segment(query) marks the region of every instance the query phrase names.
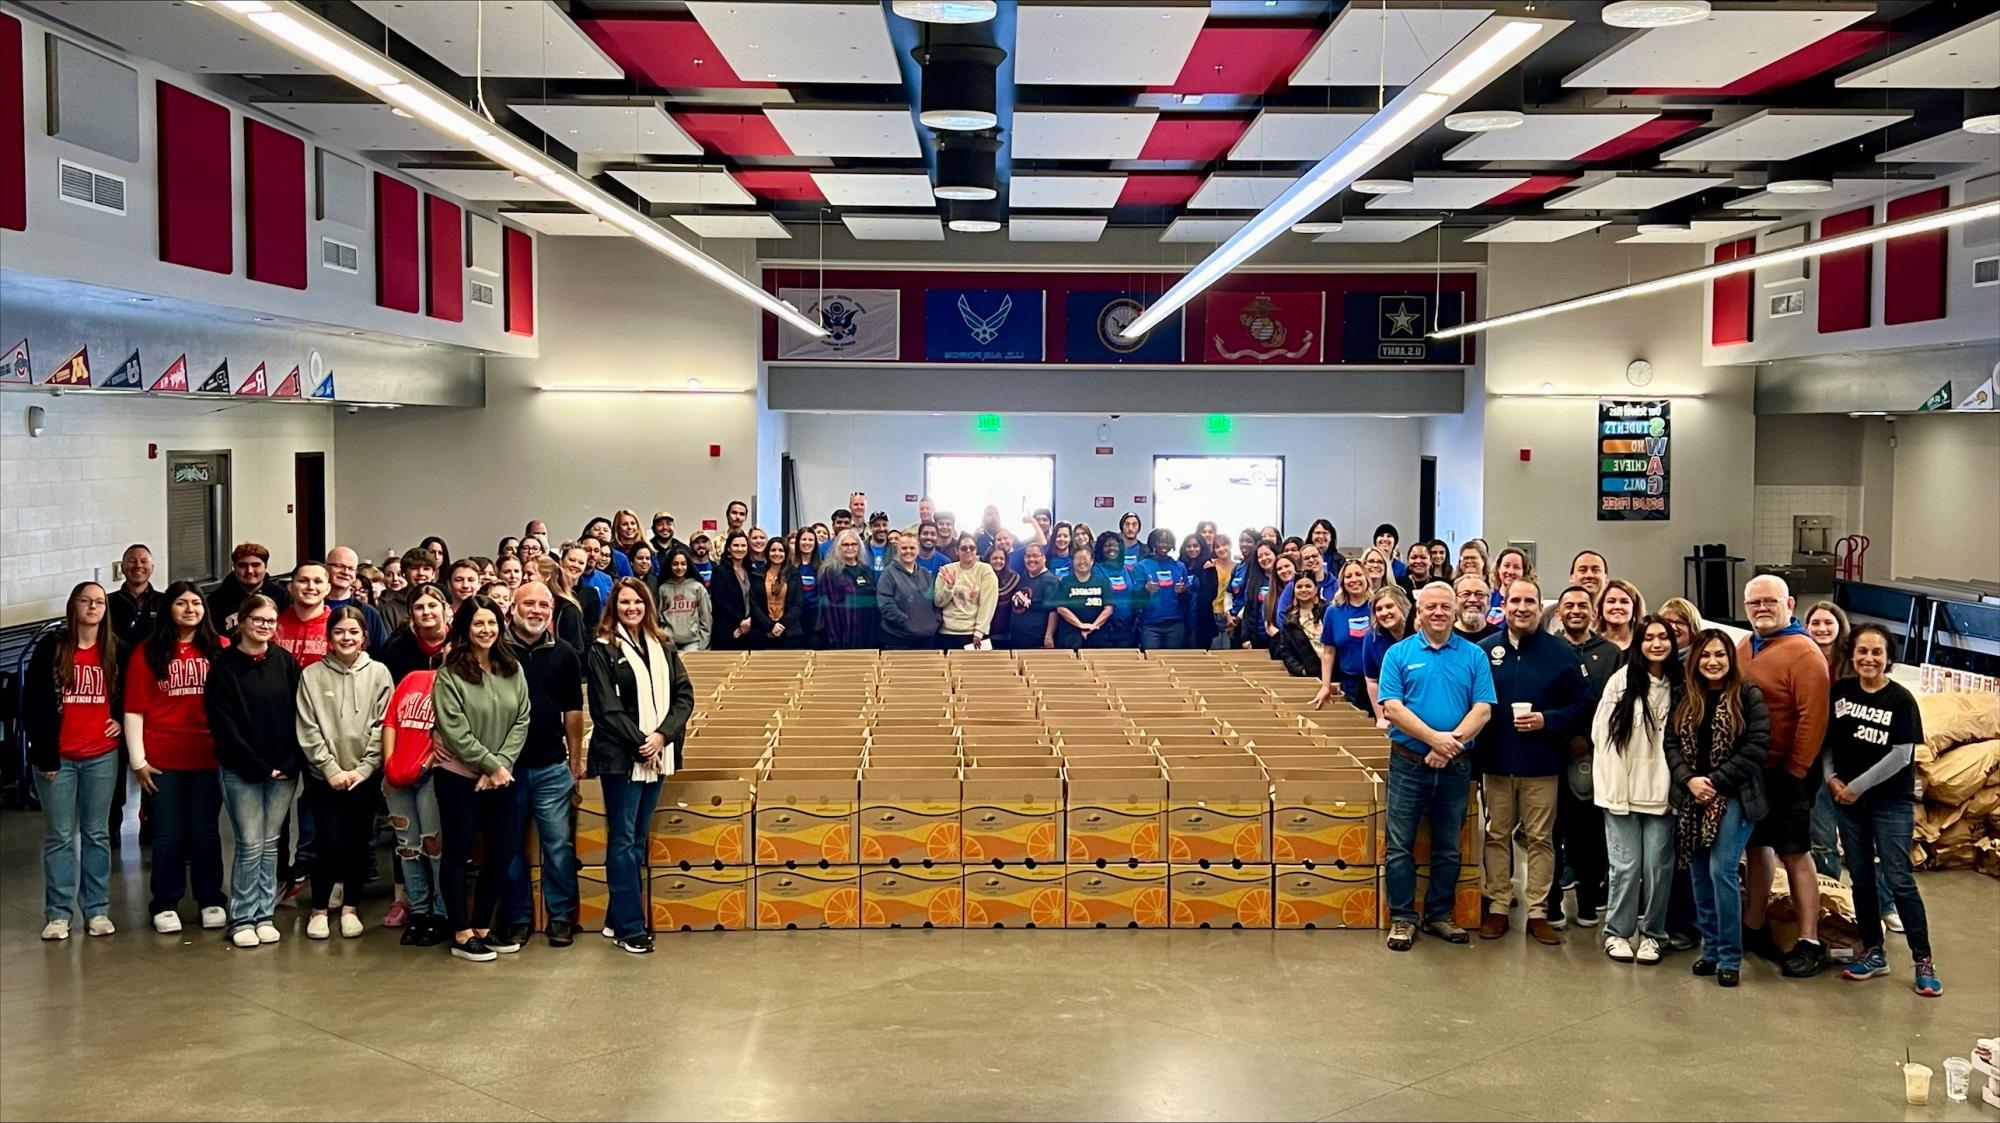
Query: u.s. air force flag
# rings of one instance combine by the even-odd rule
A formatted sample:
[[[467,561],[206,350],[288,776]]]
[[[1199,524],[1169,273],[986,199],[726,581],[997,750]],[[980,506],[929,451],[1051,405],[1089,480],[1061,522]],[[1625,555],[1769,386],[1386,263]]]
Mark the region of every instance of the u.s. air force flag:
[[[987,290],[933,289],[926,292],[924,315],[925,362],[1042,362],[1044,357],[1044,290]]]
[[[778,295],[798,308],[806,317],[822,324],[828,332],[827,337],[813,337],[780,320],[778,360],[863,360],[894,361],[899,358],[899,291],[894,289],[845,289],[829,287],[823,290],[814,288],[781,288]]]

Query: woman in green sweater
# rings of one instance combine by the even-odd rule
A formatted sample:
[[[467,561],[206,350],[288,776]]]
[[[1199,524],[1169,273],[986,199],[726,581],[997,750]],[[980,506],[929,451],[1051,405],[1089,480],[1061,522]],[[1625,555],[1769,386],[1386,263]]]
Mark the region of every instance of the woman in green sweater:
[[[475,962],[491,962],[498,953],[518,952],[520,945],[487,941],[505,874],[506,863],[489,860],[479,879],[468,913],[465,868],[474,833],[482,835],[487,856],[519,853],[525,816],[511,770],[525,742],[530,723],[530,701],[526,677],[507,637],[500,608],[490,599],[474,595],[459,604],[447,642],[450,654],[434,681],[432,693],[436,740],[442,751],[434,782],[442,823],[441,880],[452,937],[451,955]]]

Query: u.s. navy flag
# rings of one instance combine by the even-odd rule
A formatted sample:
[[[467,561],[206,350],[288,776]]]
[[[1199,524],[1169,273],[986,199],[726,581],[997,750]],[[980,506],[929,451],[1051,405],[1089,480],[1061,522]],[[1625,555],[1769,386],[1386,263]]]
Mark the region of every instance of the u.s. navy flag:
[[[925,362],[1041,362],[1044,357],[1044,290],[986,290],[936,289],[925,292]]]
[[[866,360],[893,361],[899,358],[900,329],[898,289],[780,288],[779,297],[793,304],[809,319],[819,322],[829,333],[824,337],[813,337],[780,320],[778,360]]]
[[[1155,297],[1122,291],[1070,291],[1065,302],[1066,361],[1072,363],[1177,363],[1183,359],[1183,317],[1179,310],[1137,339],[1126,340],[1119,333],[1142,314]]]
[[[1432,340],[1427,334],[1438,328],[1455,326],[1463,322],[1463,293],[1369,292],[1347,292],[1343,299],[1342,360],[1349,363],[1463,364],[1464,358],[1462,339]]]

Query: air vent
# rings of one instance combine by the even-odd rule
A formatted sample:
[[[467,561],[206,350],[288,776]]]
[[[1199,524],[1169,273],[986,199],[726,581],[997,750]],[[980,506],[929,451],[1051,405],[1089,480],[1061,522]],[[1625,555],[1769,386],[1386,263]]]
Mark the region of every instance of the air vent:
[[[477,281],[471,281],[470,286],[472,303],[492,307],[495,303],[495,286]]]
[[[62,199],[73,204],[121,216],[126,214],[126,179],[66,160],[59,160],[59,192]]]
[[[1802,290],[1771,295],[1769,299],[1768,312],[1769,318],[1774,319],[1804,314],[1805,309],[1805,297]]]
[[[322,263],[325,267],[350,274],[358,273],[358,246],[323,237],[321,241],[322,247]]]
[[[1979,287],[2000,285],[2000,257],[1988,257],[1973,261],[1973,285]]]

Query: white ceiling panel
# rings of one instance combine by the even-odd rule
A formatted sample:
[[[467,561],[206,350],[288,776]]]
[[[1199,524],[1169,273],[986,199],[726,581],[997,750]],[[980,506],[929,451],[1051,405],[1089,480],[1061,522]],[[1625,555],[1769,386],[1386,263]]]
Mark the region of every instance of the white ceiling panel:
[[[1748,194],[1724,204],[1726,209],[1740,210],[1811,211],[1831,210],[1878,200],[1924,185],[1921,180],[1857,177],[1833,179],[1831,191],[1811,194],[1793,194],[1764,191]]]
[[[712,169],[639,169],[610,171],[611,176],[650,202],[664,204],[744,205],[755,203],[753,197],[726,172]]]
[[[700,156],[704,149],[655,103],[639,106],[597,105],[539,105],[514,103],[510,107],[564,145],[581,154],[626,155]]]
[[[517,181],[515,173],[504,169],[484,168],[403,168],[404,173],[468,201],[562,201],[561,197],[538,183]]]
[[[1413,179],[1414,190],[1400,194],[1371,196],[1368,203],[1369,209],[1390,210],[1446,210],[1459,211],[1471,209],[1525,182],[1526,176],[1474,176],[1418,176]]]
[[[1218,210],[1261,209],[1276,199],[1297,180],[1291,176],[1268,176],[1236,175],[1217,173],[1207,178],[1187,202],[1189,209]]]
[[[1347,218],[1339,230],[1315,235],[1312,240],[1317,243],[1384,244],[1400,243],[1437,226],[1440,219],[1381,219]]]
[[[839,206],[890,207],[935,205],[935,198],[929,177],[923,173],[871,172],[811,172],[811,176],[828,203]]]
[[[1284,109],[1265,109],[1260,112],[1228,154],[1227,159],[1235,161],[1283,161],[1318,162],[1370,119],[1371,114],[1360,112],[1345,113]]]
[[[2000,85],[2000,9],[1962,27],[1919,44],[1837,79],[1834,85],[1847,88],[1994,88]]]
[[[1101,236],[1107,221],[1104,217],[1037,217],[1011,216],[1008,223],[1009,239],[1016,242],[1097,242]]]
[[[1747,220],[1692,220],[1687,230],[1637,233],[1619,240],[1621,244],[1704,244],[1738,236],[1774,224],[1776,219],[1751,219]]]
[[[1675,88],[1708,89],[1726,86],[1870,15],[1873,4],[1837,5],[1789,3],[1767,7],[1736,9],[1717,7],[1706,20],[1680,26],[1656,28],[1634,33],[1563,79],[1564,86],[1591,88]]]
[[[1399,86],[1408,84],[1464,38],[1492,13],[1486,8],[1445,8],[1434,5],[1348,4],[1291,76],[1290,84],[1294,86]]]
[[[812,108],[773,105],[765,107],[765,115],[790,149],[798,156],[830,157],[917,158],[923,153],[908,106],[864,108]]]
[[[897,56],[889,35],[885,7],[876,3],[811,3],[762,0],[689,0],[687,7],[739,77],[746,80],[806,83],[888,84],[902,81]]]
[[[1869,111],[1834,109],[1767,109],[1662,153],[1661,162],[1729,163],[1792,159],[1889,126],[1912,116],[1909,111]]]
[[[499,217],[549,236],[595,236],[612,237],[625,236],[622,230],[589,214],[568,212],[501,211]]]
[[[726,239],[762,239],[791,238],[790,232],[779,221],[769,214],[676,214],[671,216],[675,221],[703,238]]]
[[[321,73],[321,69],[294,56],[284,48],[247,29],[240,28],[194,5],[153,0],[145,3],[66,3],[59,0],[32,0],[23,6],[142,56],[188,73],[285,75]]]
[[[1017,174],[1010,178],[1008,202],[1011,209],[1062,208],[1080,208],[1103,209],[1116,205],[1126,177],[1122,175],[1064,175],[1034,176]]]
[[[1098,6],[1027,3],[1019,7],[1013,72],[1018,85],[1054,84],[1136,86],[1170,85],[1177,79],[1208,15],[1208,4],[1152,5],[1122,3]]]
[[[1984,164],[2000,163],[2000,135],[1971,133],[1959,128],[1878,154],[1875,160],[1880,163],[1915,163]]]
[[[1192,218],[1182,217],[1177,219],[1162,233],[1159,242],[1218,243],[1226,240],[1248,223],[1248,218],[1223,219],[1219,218]]]
[[[254,102],[254,107],[290,122],[312,133],[326,143],[359,151],[433,151],[448,150],[471,151],[470,147],[433,129],[419,120],[397,116],[387,104],[376,102],[353,103],[299,102]]]
[[[1607,224],[1607,220],[1555,219],[1516,218],[1506,221],[1467,237],[1469,242],[1553,243],[1585,233]]]
[[[563,9],[548,0],[478,0],[477,5],[460,0],[444,4],[419,0],[356,0],[359,7],[459,75],[472,78],[482,69],[485,76],[624,79],[625,73],[582,32]]]
[[[852,236],[858,240],[915,241],[944,241],[944,227],[936,214],[914,215],[849,215],[842,215],[842,220]]]
[[[1631,174],[1610,176],[1545,202],[1545,210],[1590,209],[1623,211],[1649,209],[1728,182],[1728,176]]]
[[[1445,159],[1465,161],[1567,161],[1604,144],[1658,117],[1656,112],[1637,111],[1629,112],[1538,113],[1526,115],[1522,126],[1474,134],[1445,153]]]
[[[1137,159],[1159,115],[1152,110],[1087,111],[1015,111],[1010,152],[1015,159],[1072,159],[1105,160]]]

